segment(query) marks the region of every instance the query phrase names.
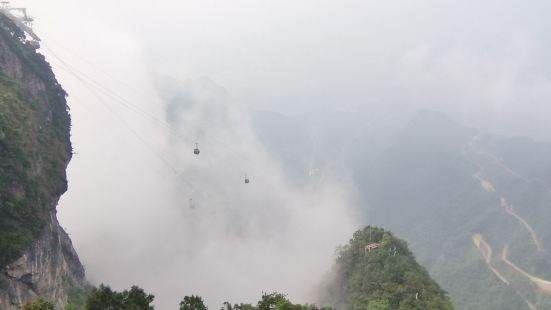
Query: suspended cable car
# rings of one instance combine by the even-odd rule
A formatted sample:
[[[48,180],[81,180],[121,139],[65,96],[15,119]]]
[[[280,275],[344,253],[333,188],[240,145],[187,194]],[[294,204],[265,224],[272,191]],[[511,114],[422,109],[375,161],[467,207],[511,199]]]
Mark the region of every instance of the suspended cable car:
[[[244,183],[247,184],[251,183],[250,182],[249,177],[248,179],[247,175],[245,175]]]
[[[195,143],[195,147],[196,146],[194,150],[194,154],[197,155],[201,154],[200,153],[200,151],[198,147],[198,143]]]

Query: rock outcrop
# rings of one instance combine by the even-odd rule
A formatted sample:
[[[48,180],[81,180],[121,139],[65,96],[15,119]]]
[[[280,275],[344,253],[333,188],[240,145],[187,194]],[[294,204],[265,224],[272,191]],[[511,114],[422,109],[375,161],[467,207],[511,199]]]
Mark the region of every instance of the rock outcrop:
[[[0,274],[0,309],[17,309],[26,302],[41,298],[52,302],[60,309],[69,302],[69,297],[74,290],[86,286],[84,279],[84,269],[80,262],[69,237],[64,230],[60,227],[54,214],[52,214],[51,220],[40,239],[21,257],[4,268]]]
[[[17,309],[26,302],[40,298],[53,302],[60,310],[67,303],[72,293],[87,287],[82,266],[69,238],[57,221],[56,208],[59,198],[68,189],[65,170],[72,154],[70,139],[70,119],[66,102],[66,94],[55,78],[50,66],[26,39],[24,33],[4,15],[0,14],[0,309],[6,310]]]

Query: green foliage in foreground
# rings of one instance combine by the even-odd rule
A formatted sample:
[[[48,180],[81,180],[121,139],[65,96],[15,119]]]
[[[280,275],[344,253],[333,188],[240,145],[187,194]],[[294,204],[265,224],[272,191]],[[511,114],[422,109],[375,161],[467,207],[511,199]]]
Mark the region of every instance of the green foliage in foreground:
[[[334,276],[325,287],[325,301],[334,307],[354,310],[358,309],[379,310],[447,310],[453,308],[446,294],[430,276],[426,270],[416,262],[405,241],[400,240],[382,229],[368,226],[364,229],[356,232],[348,244],[340,249],[334,272]],[[369,244],[377,244],[378,248],[369,250],[365,247]]]
[[[22,308],[22,310],[54,310],[54,305],[50,302],[45,301],[41,299],[38,300],[34,302],[32,302],[26,303]]]
[[[66,290],[68,291],[68,304],[64,310],[81,310],[85,309],[86,302],[93,291],[93,287],[89,286],[82,287],[76,286],[66,286]]]
[[[207,310],[207,307],[205,306],[203,301],[201,297],[199,296],[191,295],[193,296],[186,296],[180,303],[180,310]]]
[[[328,310],[333,309],[366,310],[454,310],[447,295],[429,275],[426,270],[417,263],[405,242],[395,237],[389,232],[382,229],[369,226],[362,230],[355,232],[349,244],[340,248],[334,271],[334,277],[324,286],[322,303],[334,308],[322,308],[309,304],[293,304],[285,295],[278,293],[264,293],[256,305],[248,304],[232,304],[225,301],[220,310]],[[104,284],[89,291],[83,290],[74,292],[72,300],[78,300],[82,304],[69,306],[65,310],[152,310],[153,295],[136,286],[122,292],[116,292]],[[201,296],[191,295],[183,298],[179,305],[179,310],[208,310]]]
[[[290,301],[289,301],[285,295],[276,292],[268,294],[264,292],[261,299],[255,307],[250,304],[236,304],[232,305],[226,301],[221,309],[222,310],[331,310],[331,308],[320,308],[315,305],[305,304],[307,305],[294,304]]]
[[[155,308],[151,305],[154,299],[153,295],[147,293],[142,289],[136,286],[122,292],[113,291],[109,286],[101,285],[97,288],[94,288],[87,294],[85,303],[81,305],[67,305],[64,310],[103,310],[107,309],[118,310],[151,310]],[[226,301],[221,308],[221,310],[333,310],[330,308],[320,308],[314,305],[301,305],[290,302],[285,295],[275,292],[270,294],[264,293],[256,306],[242,303],[233,305]],[[179,310],[209,310],[200,296],[192,295],[190,296],[185,296],[179,305]],[[23,308],[23,310],[53,310],[53,304],[40,300],[34,304],[28,304],[33,308]],[[45,304],[51,306],[51,308],[43,308]]]
[[[151,304],[154,299],[153,295],[145,293],[145,291],[137,286],[133,286],[130,290],[126,290],[122,292],[113,291],[109,286],[100,285],[98,288],[94,288],[88,297],[85,306],[85,310],[103,310],[107,309],[122,310],[151,310],[155,308]]]
[[[355,232],[349,243],[339,249],[333,276],[324,287],[322,293],[324,297],[321,302],[337,309],[362,310],[454,310],[447,295],[429,275],[426,270],[417,263],[405,242],[395,237],[391,233],[379,228],[369,226],[362,230]],[[136,286],[119,293],[103,285],[88,291],[75,291],[71,300],[78,300],[80,305],[67,306],[66,310],[101,310],[105,309],[124,310],[151,310],[154,296]],[[309,304],[293,304],[285,295],[275,292],[270,294],[264,293],[256,305],[248,304],[232,304],[225,301],[220,310],[329,310],[334,308],[322,308]],[[208,310],[201,296],[191,295],[183,298],[179,305],[179,310]],[[377,245],[368,249],[367,245]]]

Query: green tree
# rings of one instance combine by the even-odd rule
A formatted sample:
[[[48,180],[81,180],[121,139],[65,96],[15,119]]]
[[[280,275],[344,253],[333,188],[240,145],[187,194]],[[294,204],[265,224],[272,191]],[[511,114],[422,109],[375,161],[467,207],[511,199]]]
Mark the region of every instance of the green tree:
[[[190,296],[185,296],[183,300],[180,303],[180,310],[205,310],[209,309],[204,305],[203,299],[199,296],[192,295]]]
[[[136,286],[132,286],[131,291],[123,291],[123,303],[124,309],[133,310],[152,310],[155,308],[150,305],[154,299],[154,295],[148,294],[142,289]]]
[[[270,294],[263,293],[262,297],[257,306],[259,310],[273,310],[277,309],[280,310],[286,309],[290,309],[292,305],[286,297],[285,295],[275,292]]]
[[[250,304],[246,304],[242,303],[241,304],[237,305],[239,304],[234,305],[234,306],[233,310],[258,310],[258,309]]]
[[[384,299],[382,300],[375,300],[369,301],[368,305],[367,310],[390,310],[390,305],[388,300]]]
[[[317,306],[309,304],[302,305],[298,304],[294,304],[283,294],[274,292],[269,294],[267,293],[263,293],[260,302],[259,300],[256,307],[249,304],[235,304],[232,308],[231,303],[225,302],[221,310],[334,310],[334,309],[325,307],[323,308],[318,308]]]
[[[29,302],[25,304],[22,308],[22,310],[54,310],[54,305],[50,302],[45,301],[41,299],[38,300],[34,302]]]
[[[94,288],[88,297],[86,303],[85,310],[152,310],[155,308],[150,305],[154,299],[153,295],[145,293],[144,290],[136,286],[133,286],[130,291],[126,290],[120,293],[112,290],[109,286],[101,285],[97,288]]]
[[[86,302],[86,310],[115,310],[122,309],[122,296],[113,290],[108,286],[102,284],[98,288],[94,288],[88,298]]]

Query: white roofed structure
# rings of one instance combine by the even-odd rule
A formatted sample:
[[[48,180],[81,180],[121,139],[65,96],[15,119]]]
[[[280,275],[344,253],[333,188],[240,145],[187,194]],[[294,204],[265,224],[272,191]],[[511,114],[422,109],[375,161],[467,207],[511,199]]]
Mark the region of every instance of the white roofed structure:
[[[11,7],[9,1],[0,1],[0,13],[4,14],[7,17],[11,20],[23,31],[32,39],[31,42],[37,44],[41,41],[39,37],[35,34],[32,28],[32,24],[34,19],[27,14],[27,8],[17,8]]]

